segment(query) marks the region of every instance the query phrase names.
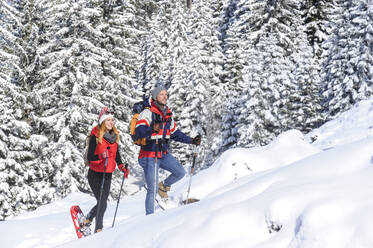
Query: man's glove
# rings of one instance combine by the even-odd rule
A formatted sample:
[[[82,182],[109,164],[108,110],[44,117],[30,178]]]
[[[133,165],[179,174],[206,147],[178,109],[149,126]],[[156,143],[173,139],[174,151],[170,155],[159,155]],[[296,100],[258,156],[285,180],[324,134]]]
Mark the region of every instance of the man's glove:
[[[161,123],[154,123],[152,127],[153,133],[158,133],[159,132],[161,127]]]
[[[201,135],[198,135],[192,139],[191,143],[197,146],[200,145],[201,141]]]
[[[123,172],[124,173],[124,177],[127,178],[128,178],[129,173],[128,164],[125,165],[121,164],[119,165],[118,166],[119,170]]]

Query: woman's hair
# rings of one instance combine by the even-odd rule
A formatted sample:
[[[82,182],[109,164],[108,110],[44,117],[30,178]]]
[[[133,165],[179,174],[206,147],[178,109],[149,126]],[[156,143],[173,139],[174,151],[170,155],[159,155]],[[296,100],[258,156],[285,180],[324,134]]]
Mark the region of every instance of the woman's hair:
[[[105,125],[105,121],[103,121],[99,127],[98,135],[97,139],[97,143],[98,143],[102,144],[102,140],[104,135],[107,130]],[[112,132],[114,132],[116,136],[116,143],[119,143],[120,136],[119,138],[119,132],[115,126],[116,125],[113,125]]]

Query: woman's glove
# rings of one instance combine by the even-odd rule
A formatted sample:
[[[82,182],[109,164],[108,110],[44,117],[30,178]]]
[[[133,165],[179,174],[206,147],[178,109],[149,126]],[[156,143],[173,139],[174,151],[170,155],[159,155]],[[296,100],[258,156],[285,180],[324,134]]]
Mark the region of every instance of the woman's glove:
[[[125,165],[121,164],[119,166],[118,164],[118,169],[124,173],[124,177],[127,178],[128,178],[129,173],[128,164]]]

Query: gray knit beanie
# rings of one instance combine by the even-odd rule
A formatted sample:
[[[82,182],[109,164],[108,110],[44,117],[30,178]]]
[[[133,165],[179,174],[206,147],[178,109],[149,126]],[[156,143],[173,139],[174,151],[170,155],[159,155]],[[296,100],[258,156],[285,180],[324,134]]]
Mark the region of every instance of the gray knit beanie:
[[[153,101],[154,99],[155,101],[159,93],[163,90],[168,90],[162,85],[158,86],[157,86],[153,89],[152,94]]]

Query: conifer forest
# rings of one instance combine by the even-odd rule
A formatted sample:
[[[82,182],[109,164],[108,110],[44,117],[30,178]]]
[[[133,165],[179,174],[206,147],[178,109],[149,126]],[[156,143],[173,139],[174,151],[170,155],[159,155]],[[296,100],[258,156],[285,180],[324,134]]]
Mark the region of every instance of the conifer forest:
[[[172,110],[178,128],[189,135],[202,134],[202,142],[198,152],[198,170],[207,169],[225,150],[236,147],[252,147],[266,145],[282,132],[295,128],[305,134],[334,118],[361,100],[372,98],[373,92],[373,0],[126,0],[0,0],[0,220],[61,198],[74,191],[90,192],[86,177],[88,169],[84,164],[85,138],[96,124],[100,108],[107,106],[115,112],[116,124],[121,133],[120,148],[122,159],[130,165],[132,177],[142,186],[142,170],[137,161],[139,147],[133,144],[129,132],[133,104],[149,96],[153,86],[160,84],[166,86],[169,94],[168,105]],[[190,166],[192,147],[184,144],[172,142],[172,152],[186,168]],[[118,193],[121,181],[120,174],[116,171],[111,193]]]

